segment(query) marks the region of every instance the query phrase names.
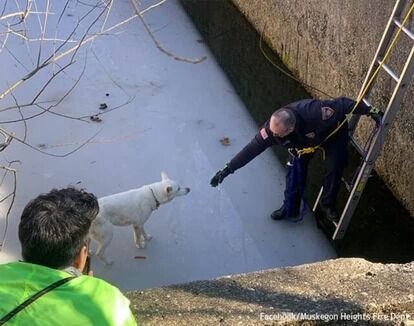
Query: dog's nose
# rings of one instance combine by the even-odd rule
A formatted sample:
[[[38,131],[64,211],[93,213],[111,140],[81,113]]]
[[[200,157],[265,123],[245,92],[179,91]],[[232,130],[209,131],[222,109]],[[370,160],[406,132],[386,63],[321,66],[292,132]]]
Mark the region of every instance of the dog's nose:
[[[187,187],[188,188],[185,188],[187,192],[190,192],[191,189]]]

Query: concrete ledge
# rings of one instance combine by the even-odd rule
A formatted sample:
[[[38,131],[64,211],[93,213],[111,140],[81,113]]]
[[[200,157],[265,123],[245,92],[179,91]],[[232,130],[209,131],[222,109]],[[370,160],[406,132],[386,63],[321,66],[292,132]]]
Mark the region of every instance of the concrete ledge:
[[[339,318],[328,323],[337,325],[356,324],[352,319],[356,320],[358,325],[414,325],[414,262],[405,265],[371,263],[363,259],[338,259],[299,266],[238,275],[207,281],[201,281],[155,289],[127,293],[139,324],[148,325],[249,325],[268,324],[303,325],[304,319],[308,319],[307,325],[327,324],[324,319]],[[308,314],[301,320],[286,320],[290,314]],[[318,320],[308,320],[313,318]]]

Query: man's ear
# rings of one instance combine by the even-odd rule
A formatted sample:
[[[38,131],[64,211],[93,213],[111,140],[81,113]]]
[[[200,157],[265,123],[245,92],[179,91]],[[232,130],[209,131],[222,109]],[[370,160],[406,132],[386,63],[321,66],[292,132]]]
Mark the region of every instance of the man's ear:
[[[84,270],[86,262],[88,255],[88,249],[86,245],[83,245],[76,257],[73,263],[73,267],[77,268],[81,273]]]
[[[163,171],[161,173],[161,177],[162,181],[169,180],[169,178],[167,174]]]

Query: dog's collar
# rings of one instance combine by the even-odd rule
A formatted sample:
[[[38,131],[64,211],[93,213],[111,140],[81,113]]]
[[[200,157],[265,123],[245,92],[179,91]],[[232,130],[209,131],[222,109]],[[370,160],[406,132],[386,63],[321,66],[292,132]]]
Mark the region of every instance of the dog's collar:
[[[156,205],[156,209],[158,209],[160,205],[160,203],[156,197],[154,193],[152,188],[150,187],[149,187],[154,198]]]

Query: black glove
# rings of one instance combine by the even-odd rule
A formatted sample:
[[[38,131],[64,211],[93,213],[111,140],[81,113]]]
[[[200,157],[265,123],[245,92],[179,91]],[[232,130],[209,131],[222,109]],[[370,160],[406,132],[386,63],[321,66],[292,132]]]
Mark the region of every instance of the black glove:
[[[218,171],[215,175],[211,180],[210,183],[211,186],[214,187],[218,186],[218,184],[222,183],[222,182],[226,176],[227,177],[230,174],[234,172],[232,171],[231,171],[228,165],[225,165],[225,166],[222,170]]]
[[[371,106],[369,111],[367,115],[373,119],[376,123],[378,125],[380,125],[383,117],[384,113],[377,108],[373,106]]]

